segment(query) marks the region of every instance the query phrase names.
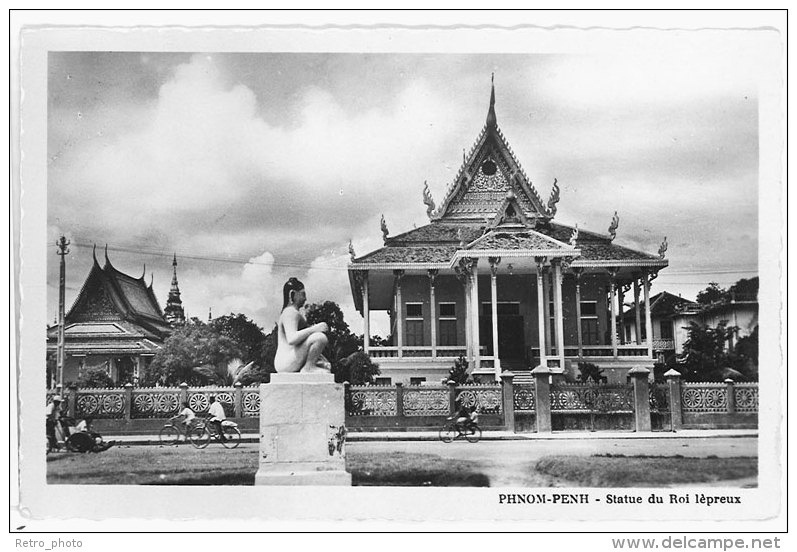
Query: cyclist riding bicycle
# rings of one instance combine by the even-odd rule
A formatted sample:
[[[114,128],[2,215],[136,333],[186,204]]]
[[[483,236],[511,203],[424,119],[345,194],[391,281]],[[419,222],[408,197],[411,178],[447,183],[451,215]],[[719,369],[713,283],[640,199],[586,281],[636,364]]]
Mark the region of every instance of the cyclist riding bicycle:
[[[474,426],[476,426],[478,422],[478,416],[475,406],[468,407],[466,406],[462,406],[459,411],[456,418],[455,425],[461,433],[472,430]]]
[[[181,403],[182,409],[173,419],[175,422],[179,421],[183,425],[185,429],[189,428],[194,422],[196,416],[186,400]]]
[[[222,442],[226,440],[222,427],[222,423],[226,418],[225,412],[221,403],[217,402],[215,396],[210,396],[209,398],[210,404],[208,413],[209,415],[209,422],[216,429],[219,438]]]

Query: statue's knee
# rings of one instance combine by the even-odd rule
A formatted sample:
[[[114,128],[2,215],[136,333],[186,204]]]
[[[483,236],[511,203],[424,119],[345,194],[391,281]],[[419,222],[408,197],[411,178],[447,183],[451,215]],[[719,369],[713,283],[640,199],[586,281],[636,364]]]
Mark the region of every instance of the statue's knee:
[[[327,336],[323,333],[318,332],[312,335],[310,339],[312,344],[317,344],[324,347],[328,344],[328,340]]]

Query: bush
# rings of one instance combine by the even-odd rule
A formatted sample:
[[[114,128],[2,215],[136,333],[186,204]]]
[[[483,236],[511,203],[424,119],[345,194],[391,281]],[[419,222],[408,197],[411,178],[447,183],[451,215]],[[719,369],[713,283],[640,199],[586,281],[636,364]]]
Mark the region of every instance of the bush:
[[[455,362],[454,366],[449,370],[448,381],[454,382],[454,383],[459,385],[466,384],[472,384],[474,381],[467,371],[468,367],[467,361],[462,354],[460,355]]]
[[[379,366],[371,360],[370,356],[362,351],[356,351],[340,361],[335,374],[336,381],[340,382],[347,381],[353,385],[361,385],[374,383],[375,376],[380,374]]]
[[[578,369],[580,373],[578,377],[578,380],[583,383],[587,383],[590,379],[596,383],[607,383],[607,377],[602,375],[604,371],[596,365],[591,363],[582,362],[578,364]]]
[[[82,388],[107,388],[116,386],[113,380],[103,367],[96,366],[85,369],[77,380],[77,385]]]

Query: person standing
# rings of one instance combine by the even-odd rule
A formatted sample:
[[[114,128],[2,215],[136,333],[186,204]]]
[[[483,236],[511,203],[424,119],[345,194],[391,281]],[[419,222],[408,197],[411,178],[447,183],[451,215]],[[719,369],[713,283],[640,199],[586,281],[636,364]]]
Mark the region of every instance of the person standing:
[[[60,396],[54,396],[46,408],[46,432],[48,443],[48,448],[51,450],[56,450],[59,448],[55,430],[61,415],[61,404],[62,400]]]
[[[226,441],[226,438],[223,432],[222,426],[222,422],[227,418],[222,405],[218,401],[217,403],[215,396],[210,396],[209,399],[210,404],[208,413],[210,418],[209,420],[216,430],[221,441]]]

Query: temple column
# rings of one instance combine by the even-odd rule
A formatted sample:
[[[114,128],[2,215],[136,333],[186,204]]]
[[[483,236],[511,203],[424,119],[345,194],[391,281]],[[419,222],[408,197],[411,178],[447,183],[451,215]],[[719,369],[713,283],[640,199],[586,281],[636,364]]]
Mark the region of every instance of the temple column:
[[[610,299],[609,297],[611,308],[611,340],[613,357],[618,358],[617,327],[617,317],[616,294],[616,279],[617,271],[609,269],[610,281]]]
[[[500,381],[502,372],[500,363],[499,350],[497,307],[497,275],[498,269],[501,259],[500,257],[489,257],[491,277],[491,312],[492,334],[492,343],[494,363],[495,381]]]
[[[479,317],[480,309],[478,289],[478,259],[472,259],[472,266],[471,274],[472,282],[472,286],[471,291],[473,296],[471,301],[472,307],[471,311],[472,317],[471,323],[472,325],[472,337],[474,357],[474,365],[476,370],[479,370],[481,366],[481,360],[479,328]]]
[[[436,305],[435,288],[436,278],[439,272],[437,269],[430,269],[428,272],[430,287],[430,321],[431,325],[430,329],[431,333],[431,344],[432,350],[431,354],[432,358],[437,358],[437,320]]]
[[[650,284],[649,275],[646,271],[643,275],[643,286],[645,306],[645,317],[646,337],[646,341],[648,348],[648,355],[651,360],[653,357],[653,336],[650,303]]]
[[[563,314],[562,285],[563,283],[561,262],[558,261],[553,264],[554,290],[554,313],[556,324],[556,337],[557,355],[559,359],[559,367],[563,372],[565,368],[564,334],[563,323]]]
[[[363,320],[363,335],[364,333],[363,344],[364,352],[369,355],[370,345],[370,317],[369,294],[369,277],[367,271],[363,271],[362,278],[362,298]]]
[[[578,354],[580,359],[583,355],[583,342],[581,318],[581,279],[583,274],[582,269],[576,267],[573,271],[575,275],[575,284],[576,318],[577,332]]]
[[[618,283],[617,291],[618,295],[618,314],[620,326],[619,337],[618,335],[619,344],[625,344],[625,327],[623,315],[624,313],[624,297],[625,293],[623,283]]]
[[[401,284],[401,280],[404,274],[404,270],[394,270],[394,280],[396,303],[396,335],[397,355],[399,358],[403,357],[403,306]]]
[[[461,259],[455,267],[455,272],[457,277],[463,286],[465,303],[465,318],[466,358],[468,362],[468,367],[472,370],[474,366],[474,357],[472,347],[471,306],[472,295],[470,286],[471,282],[470,276],[471,268],[469,259]]]
[[[545,345],[546,329],[546,323],[545,310],[542,305],[546,302],[544,291],[543,278],[544,263],[545,257],[537,257],[535,260],[537,268],[537,289],[538,311],[538,332],[540,356],[540,366],[547,368],[547,357]]]
[[[550,275],[547,271],[543,276],[542,282],[544,299],[543,304],[543,313],[546,323],[546,328],[549,328],[550,322]],[[544,342],[545,344],[546,356],[551,355],[552,351],[551,334],[549,330],[546,330]]]
[[[634,297],[635,319],[635,342],[638,346],[641,342],[641,319],[639,295],[640,294],[639,283],[639,275],[635,273],[633,283]]]

